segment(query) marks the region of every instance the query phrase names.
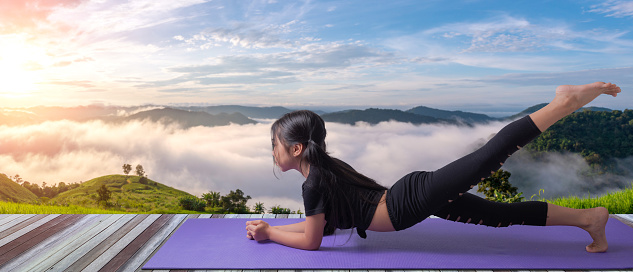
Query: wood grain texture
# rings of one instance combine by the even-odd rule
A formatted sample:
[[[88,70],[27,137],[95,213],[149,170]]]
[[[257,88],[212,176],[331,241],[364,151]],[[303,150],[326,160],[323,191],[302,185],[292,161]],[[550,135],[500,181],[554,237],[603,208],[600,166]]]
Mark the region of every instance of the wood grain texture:
[[[0,266],[5,264],[10,260],[25,252],[27,250],[48,238],[51,233],[56,233],[63,230],[85,216],[86,215],[60,215],[54,219],[29,232],[21,237],[6,244],[0,248]]]
[[[115,256],[104,266],[99,270],[103,272],[116,271],[122,266],[155,234],[163,227],[165,223],[175,215],[171,214],[163,214],[144,230],[132,241]]]
[[[129,232],[149,216],[146,214],[142,214],[140,215],[136,215],[128,221],[121,227],[119,229],[115,229],[113,233],[108,237],[99,243],[93,248],[77,260],[70,266],[66,269],[69,271],[82,271],[99,257],[113,245],[121,239],[125,235]]]

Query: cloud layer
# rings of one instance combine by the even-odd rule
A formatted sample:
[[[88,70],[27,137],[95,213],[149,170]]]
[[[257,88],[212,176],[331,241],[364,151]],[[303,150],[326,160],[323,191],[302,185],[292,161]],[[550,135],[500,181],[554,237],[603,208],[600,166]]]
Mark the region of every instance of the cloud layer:
[[[276,205],[303,210],[301,195],[302,176],[295,172],[285,172],[275,178],[270,146],[269,123],[242,126],[202,127],[183,129],[178,126],[136,121],[119,125],[107,124],[98,121],[82,123],[67,121],[57,121],[22,127],[0,127],[0,172],[11,176],[18,174],[29,182],[53,184],[60,182],[80,182],[104,175],[122,173],[122,164],[142,165],[151,179],[196,195],[211,191],[218,191],[224,194],[239,188],[252,197],[249,206],[261,201],[269,208]],[[473,127],[428,125],[416,126],[404,123],[387,122],[372,126],[360,123],[355,126],[328,123],[328,148],[332,155],[346,161],[358,170],[388,187],[405,174],[417,170],[434,170],[471,151],[482,144],[505,124],[495,123]],[[519,153],[505,165],[513,174],[514,182],[528,196],[539,189],[545,189],[547,198],[561,192],[585,193],[589,189],[594,195],[626,185],[626,177],[601,177],[600,181],[588,181],[576,175],[583,170],[583,160],[573,155],[553,155],[541,162],[528,160]],[[630,168],[633,162],[629,159],[621,162],[623,169]]]

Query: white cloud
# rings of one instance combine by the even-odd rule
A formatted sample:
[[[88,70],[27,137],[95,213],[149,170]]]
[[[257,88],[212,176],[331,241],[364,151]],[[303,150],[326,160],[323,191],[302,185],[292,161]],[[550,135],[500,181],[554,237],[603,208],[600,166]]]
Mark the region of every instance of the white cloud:
[[[47,18],[53,22],[57,22],[65,24],[74,28],[76,32],[83,32],[87,34],[104,36],[108,34],[135,30],[137,29],[150,27],[182,19],[183,18],[173,13],[176,10],[186,7],[207,2],[206,0],[163,1],[138,0],[120,3],[102,2],[86,1],[77,7],[65,9],[60,9]]]
[[[576,69],[580,66],[587,65],[585,58],[583,63],[579,63],[577,57],[567,57],[575,52],[610,54],[621,54],[629,51],[633,46],[633,41],[626,38],[627,31],[604,29],[594,29],[578,30],[563,22],[553,20],[537,21],[506,15],[502,15],[474,22],[467,22],[451,23],[403,36],[387,39],[384,44],[389,47],[395,49],[401,54],[411,58],[443,59],[452,62],[477,67],[485,67],[515,70],[548,71],[563,71],[569,69]],[[627,58],[617,60],[620,66],[625,65]],[[562,56],[559,52],[566,52]]]
[[[0,172],[11,176],[18,174],[28,182],[54,184],[62,181],[68,183],[84,181],[104,175],[122,173],[121,167],[124,163],[141,164],[150,178],[156,181],[196,195],[216,190],[224,194],[239,188],[253,198],[248,204],[252,206],[257,202],[264,202],[267,208],[277,205],[302,210],[301,187],[304,178],[296,171],[282,173],[279,180],[274,177],[270,143],[270,125],[266,123],[240,126],[236,125],[217,127],[196,127],[188,129],[147,122],[132,122],[116,125],[98,121],[82,123],[66,121],[55,121],[36,125],[16,127],[0,126],[0,166]],[[482,144],[501,128],[505,123],[495,123],[472,127],[429,125],[416,126],[404,123],[387,122],[372,126],[363,123],[355,126],[327,122],[328,136],[326,140],[330,154],[347,162],[359,171],[388,187],[409,172],[419,170],[434,170],[470,152]],[[513,168],[517,177],[528,171],[538,172],[545,168],[543,162],[526,160],[518,157],[519,168]],[[546,173],[542,175],[533,175],[545,181],[536,187],[549,183],[556,186],[555,182]],[[554,166],[567,167],[563,160],[557,160],[557,164],[551,163],[548,167],[555,172]],[[623,169],[630,168],[630,161],[622,161]],[[557,187],[542,187],[551,194]],[[559,173],[576,173],[563,170]]]
[[[609,0],[597,5],[592,6],[590,12],[594,12],[599,13],[606,14],[607,17],[613,17],[620,18],[633,16],[633,1]]]
[[[279,53],[231,55],[218,57],[208,60],[212,64],[182,66],[169,68],[168,71],[177,75],[173,79],[150,82],[139,86],[148,87],[172,86],[176,84],[187,82],[193,82],[200,85],[247,84],[282,84],[303,81],[312,81],[317,82],[324,79],[330,80],[337,77],[348,77],[347,70],[362,70],[368,67],[373,67],[390,64],[397,61],[394,55],[388,52],[382,51],[358,43],[311,43],[299,47],[293,50]]]

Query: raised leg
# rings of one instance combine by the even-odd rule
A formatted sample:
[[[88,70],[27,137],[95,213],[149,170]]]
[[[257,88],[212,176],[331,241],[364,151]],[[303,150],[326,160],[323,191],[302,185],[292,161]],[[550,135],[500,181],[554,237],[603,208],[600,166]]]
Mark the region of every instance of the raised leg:
[[[596,82],[591,84],[581,85],[561,85],[556,88],[556,96],[549,104],[536,112],[529,115],[541,132],[544,131],[559,120],[584,106],[603,93],[615,97],[622,91],[616,84],[600,82]]]

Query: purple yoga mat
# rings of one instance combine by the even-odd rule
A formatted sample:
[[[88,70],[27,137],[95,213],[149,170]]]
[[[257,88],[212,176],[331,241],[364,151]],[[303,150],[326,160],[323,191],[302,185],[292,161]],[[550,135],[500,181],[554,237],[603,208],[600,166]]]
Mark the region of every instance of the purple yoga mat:
[[[320,250],[310,251],[295,249],[272,242],[257,242],[246,238],[245,222],[254,219],[188,219],[144,266],[143,269],[533,269],[633,269],[633,229],[615,219],[609,219],[606,230],[610,248],[607,253],[587,253],[584,247],[592,241],[587,233],[578,228],[556,226],[550,227],[516,226],[505,228],[495,228],[477,225],[457,223],[440,219],[428,219],[404,231],[383,233],[367,231],[367,240],[359,238],[355,231],[348,242],[350,230],[338,231],[336,235],[324,237]],[[299,222],[305,219],[263,219],[273,225],[281,225]]]

